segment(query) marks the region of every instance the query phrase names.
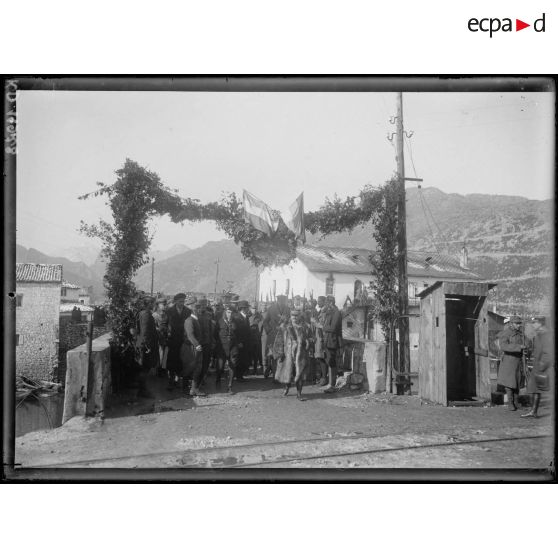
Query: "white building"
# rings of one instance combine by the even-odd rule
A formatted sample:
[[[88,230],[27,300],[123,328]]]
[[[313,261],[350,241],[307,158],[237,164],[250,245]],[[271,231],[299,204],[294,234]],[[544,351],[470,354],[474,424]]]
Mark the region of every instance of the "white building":
[[[374,270],[370,259],[374,254],[371,250],[359,248],[346,248],[306,245],[297,248],[297,258],[288,265],[268,267],[261,272],[259,283],[259,301],[274,300],[278,294],[285,294],[290,298],[297,295],[316,298],[321,295],[333,295],[339,308],[343,307],[348,298],[353,302],[364,290],[370,298],[372,294],[371,284],[374,280]],[[482,279],[467,268],[467,250],[463,247],[460,259],[435,253],[408,251],[408,262],[409,303],[411,307],[419,304],[418,293],[439,280],[466,281],[478,281]]]

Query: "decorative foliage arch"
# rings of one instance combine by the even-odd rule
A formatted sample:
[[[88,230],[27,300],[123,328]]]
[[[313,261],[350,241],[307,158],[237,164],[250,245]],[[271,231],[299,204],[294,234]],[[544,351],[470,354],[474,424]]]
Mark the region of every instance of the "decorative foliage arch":
[[[211,221],[230,238],[240,245],[242,255],[256,265],[283,265],[295,258],[297,242],[293,233],[282,225],[271,239],[244,220],[242,200],[234,193],[225,193],[219,201],[203,204],[199,200],[180,197],[176,191],[165,186],[157,175],[127,158],[123,167],[116,171],[117,180],[111,186],[99,182],[97,191],[83,195],[80,199],[107,195],[107,204],[112,211],[113,224],[103,220],[92,226],[81,221],[81,233],[101,239],[103,244],[102,255],[108,266],[104,279],[108,301],[108,315],[113,331],[112,344],[119,352],[129,348],[132,340],[130,330],[133,325],[132,301],[137,293],[132,279],[140,267],[146,263],[151,240],[148,228],[151,217],[167,215],[174,223]],[[333,233],[348,231],[371,220],[375,226],[374,237],[378,248],[373,262],[376,272],[374,311],[387,335],[396,307],[396,277],[397,183],[393,178],[380,187],[365,186],[356,197],[326,199],[320,210],[305,213],[305,227],[310,233],[326,236]]]

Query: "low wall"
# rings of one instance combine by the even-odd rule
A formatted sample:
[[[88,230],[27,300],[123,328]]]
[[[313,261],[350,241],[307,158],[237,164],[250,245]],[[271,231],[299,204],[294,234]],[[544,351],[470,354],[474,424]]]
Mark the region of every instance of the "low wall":
[[[358,389],[362,388],[372,393],[383,393],[386,389],[386,370],[385,365],[386,347],[385,343],[360,339],[345,339],[345,346],[343,352],[343,363],[350,362],[350,373],[346,374],[348,386],[356,386],[352,389]]]
[[[58,382],[63,383],[66,375],[66,368],[67,360],[66,355],[68,351],[77,347],[85,343],[87,339],[88,322],[78,323],[71,323],[69,317],[61,316],[60,320],[58,364]],[[101,326],[95,325],[93,331],[93,340],[109,332],[110,328],[105,325]]]
[[[65,387],[65,396],[62,423],[77,415],[82,416],[103,416],[106,405],[107,406],[111,391],[111,365],[109,340],[110,333],[93,340],[91,356],[91,372],[88,376],[88,368],[86,343],[66,352],[67,365]]]

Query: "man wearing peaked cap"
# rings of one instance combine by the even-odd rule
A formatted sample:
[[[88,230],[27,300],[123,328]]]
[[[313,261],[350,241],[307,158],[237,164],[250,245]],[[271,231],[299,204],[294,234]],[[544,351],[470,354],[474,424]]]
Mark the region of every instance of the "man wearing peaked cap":
[[[526,348],[524,336],[521,330],[522,321],[519,316],[512,316],[509,323],[503,331],[497,337],[500,349],[503,353],[502,359],[498,371],[498,384],[504,386],[508,400],[508,409],[511,411],[517,411],[517,401],[521,379],[521,365],[523,352]]]
[[[536,333],[534,340],[533,361],[533,366],[527,382],[526,391],[531,397],[531,410],[525,414],[521,415],[522,418],[538,418],[538,409],[540,404],[542,392],[547,392],[554,393],[554,382],[555,378],[554,361],[554,340],[551,332],[546,325],[546,318],[543,316],[536,316],[531,321],[533,328]]]
[[[186,294],[184,293],[177,293],[173,298],[173,302],[176,302],[181,300],[185,300],[186,298]]]

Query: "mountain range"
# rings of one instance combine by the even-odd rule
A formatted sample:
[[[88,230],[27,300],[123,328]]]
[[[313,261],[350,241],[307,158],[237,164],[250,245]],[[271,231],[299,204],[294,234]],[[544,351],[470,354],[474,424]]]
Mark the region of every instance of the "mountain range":
[[[548,312],[553,294],[553,204],[549,201],[530,200],[522,197],[478,194],[462,195],[445,193],[435,188],[408,188],[407,193],[407,234],[409,249],[457,255],[464,242],[469,252],[469,267],[485,279],[498,284],[492,301],[503,314],[515,311]],[[230,240],[208,242],[200,248],[190,250],[185,245],[177,245],[166,251],[149,254],[155,258],[154,275],[154,290],[167,293],[182,291],[213,292],[217,280],[217,291],[230,288],[245,298],[254,298],[257,269],[240,255],[240,247]],[[92,265],[44,255],[35,250],[18,247],[18,261],[34,261],[38,263],[63,263],[65,280],[85,285],[93,285],[95,293],[101,293],[104,264],[98,257]],[[318,235],[308,235],[307,243],[329,246],[375,248],[370,224],[348,232],[322,238]],[[140,289],[151,290],[151,263],[138,270],[135,280]]]

